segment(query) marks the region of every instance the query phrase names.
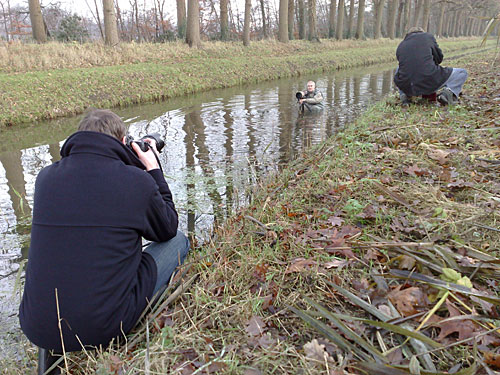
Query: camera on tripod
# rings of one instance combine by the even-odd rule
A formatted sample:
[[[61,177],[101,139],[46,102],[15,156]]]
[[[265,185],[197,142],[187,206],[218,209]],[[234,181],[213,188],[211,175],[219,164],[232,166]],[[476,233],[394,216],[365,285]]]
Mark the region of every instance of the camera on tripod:
[[[140,138],[139,140],[135,140],[131,135],[127,135],[126,138],[126,145],[133,151],[132,143],[136,143],[143,152],[147,152],[151,147],[150,143],[149,143],[144,140],[148,139],[152,139],[155,140],[156,144],[156,150],[160,153],[165,145],[165,144],[161,137],[159,133],[151,133]]]

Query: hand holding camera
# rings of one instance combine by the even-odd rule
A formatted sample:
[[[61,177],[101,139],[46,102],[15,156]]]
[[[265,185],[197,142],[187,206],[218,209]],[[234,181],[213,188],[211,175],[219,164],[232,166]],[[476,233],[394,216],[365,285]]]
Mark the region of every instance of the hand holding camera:
[[[147,171],[160,168],[160,164],[157,152],[161,152],[165,144],[158,133],[154,133],[145,136],[138,140],[134,140],[129,134],[125,140],[127,146],[134,151],[146,168]]]

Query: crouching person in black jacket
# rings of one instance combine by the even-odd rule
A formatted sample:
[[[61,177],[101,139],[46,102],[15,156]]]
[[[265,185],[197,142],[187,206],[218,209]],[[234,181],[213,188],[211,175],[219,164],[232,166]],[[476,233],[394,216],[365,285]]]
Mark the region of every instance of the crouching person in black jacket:
[[[443,105],[453,104],[457,100],[468,75],[466,70],[461,68],[442,67],[440,64],[443,60],[443,54],[437,43],[435,38],[431,34],[424,32],[422,28],[418,27],[410,28],[408,33],[398,47],[396,53],[399,65],[394,78],[394,81],[399,90],[401,102],[407,106],[412,96],[417,96],[424,95],[428,96],[434,94],[441,88],[443,88],[442,92],[437,96],[437,100]]]
[[[24,292],[19,313],[21,328],[28,338],[39,347],[59,352],[80,350],[84,347],[104,346],[114,339],[128,333],[134,326],[153,295],[167,283],[178,265],[182,264],[189,250],[189,242],[185,235],[178,231],[178,218],[169,187],[159,166],[153,146],[144,153],[136,143],[132,143],[133,151],[125,145],[126,126],[117,115],[107,110],[93,110],[87,114],[79,124],[78,131],[68,138],[61,149],[62,159],[43,169],[36,178],[31,238]],[[154,242],[142,251],[142,238]],[[147,141],[154,146],[154,140]]]

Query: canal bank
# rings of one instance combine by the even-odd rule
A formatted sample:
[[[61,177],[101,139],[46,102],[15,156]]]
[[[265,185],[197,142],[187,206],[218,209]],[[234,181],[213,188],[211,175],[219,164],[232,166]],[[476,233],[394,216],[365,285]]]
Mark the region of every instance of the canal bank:
[[[238,43],[206,43],[202,49],[190,49],[185,45],[172,44],[171,52],[168,45],[144,46],[148,53],[140,51],[140,45],[133,46],[139,58],[132,57],[129,46],[112,49],[92,50],[91,57],[84,46],[75,50],[76,46],[60,44],[33,47],[27,68],[16,60],[16,53],[22,53],[18,46],[11,47],[7,44],[1,46],[1,55],[15,67],[3,66],[0,72],[0,128],[28,122],[33,122],[78,114],[90,107],[107,108],[165,100],[201,91],[282,78],[395,61],[395,50],[399,41],[394,40],[344,41],[322,40],[320,44],[303,41],[293,41],[287,44],[272,41],[254,42],[251,48],[245,49]],[[477,38],[440,39],[440,45],[446,55],[478,47],[481,41]],[[128,52],[128,60],[119,59],[120,48]],[[68,56],[59,62],[50,59],[47,55]],[[42,62],[48,60],[47,64],[37,62],[36,55]],[[156,48],[158,52],[156,56],[152,52]]]
[[[416,190],[406,190],[413,186],[426,192],[432,184],[416,167],[438,174],[441,164],[437,163],[436,173],[430,164],[413,166],[412,161],[422,160],[426,163],[434,163],[428,155],[414,152],[425,150],[425,144],[456,149],[451,155],[452,169],[439,178],[442,189],[457,189],[459,197],[470,192],[467,182],[479,184],[476,180],[459,182],[472,175],[459,168],[463,161],[456,153],[469,151],[470,137],[477,137],[485,132],[495,141],[494,130],[482,129],[494,125],[499,110],[494,107],[495,90],[494,75],[480,54],[469,58],[471,76],[463,104],[449,111],[435,107],[417,106],[403,112],[394,97],[377,105],[336,138],[313,150],[301,150],[290,167],[274,178],[257,184],[250,205],[231,217],[214,235],[213,244],[193,253],[190,262],[195,264],[197,269],[189,274],[199,273],[200,281],[188,290],[177,304],[169,308],[162,314],[165,322],[155,321],[151,328],[155,333],[149,341],[148,365],[146,365],[146,337],[141,335],[138,346],[129,347],[130,352],[111,352],[99,357],[98,363],[86,373],[96,373],[96,367],[113,371],[116,366],[173,373],[176,367],[180,373],[183,366],[194,371],[205,365],[218,373],[240,373],[246,370],[264,373],[296,373],[296,369],[314,366],[314,361],[308,360],[304,340],[320,337],[283,307],[287,304],[302,303],[302,295],[318,297],[318,301],[330,304],[339,297],[330,289],[325,290],[324,278],[363,289],[371,279],[365,265],[374,263],[362,242],[358,247],[347,244],[361,262],[349,257],[347,252],[337,254],[326,251],[321,236],[332,234],[329,229],[337,230],[343,240],[357,233],[345,228],[348,224],[363,229],[363,235],[370,234],[388,238],[402,227],[399,240],[419,238],[430,227],[412,228],[412,210],[397,201],[425,206],[427,200],[415,200]],[[427,212],[424,218],[430,225],[449,223],[446,232],[454,225],[466,225],[446,218],[454,217],[446,204],[441,212]],[[369,185],[374,178],[387,185],[397,194],[380,200]],[[485,231],[465,238],[468,247],[488,243],[494,248],[498,244],[484,235]],[[33,366],[33,348],[28,345],[24,366]],[[498,195],[491,185],[474,185],[493,196]],[[493,143],[484,144],[478,139],[477,150],[491,150]],[[381,205],[381,223],[369,210]],[[491,226],[496,224],[478,216],[478,224]],[[17,363],[11,373],[27,373],[29,368],[19,368]],[[470,212],[457,205],[451,208],[460,215]],[[447,134],[458,131],[458,139],[446,138]],[[463,66],[463,60],[454,61],[454,66]],[[423,134],[415,129],[432,130]],[[478,158],[490,157],[487,151]],[[270,150],[266,143],[262,150]]]
[[[376,374],[390,373],[381,363],[400,367],[403,373],[414,373],[416,368],[442,374],[458,363],[462,374],[475,373],[486,352],[495,348],[499,340],[490,327],[470,315],[479,314],[486,318],[493,318],[498,301],[500,194],[498,163],[499,153],[500,84],[497,67],[492,66],[493,53],[461,58],[453,65],[467,68],[470,75],[459,106],[444,108],[423,102],[404,109],[394,94],[376,104],[336,136],[303,153],[281,172],[262,181],[253,188],[252,202],[232,216],[213,233],[212,242],[192,253],[187,262],[193,267],[186,276],[200,278],[175,303],[162,306],[161,313],[147,325],[154,334],[147,339],[145,326],[130,338],[128,351],[114,350],[100,358],[98,366],[109,369],[117,363],[125,369],[148,369],[162,373],[188,373],[208,371],[219,374],[245,373],[249,374],[358,373],[362,361]],[[477,335],[483,336],[481,350],[474,354],[472,350]],[[290,307],[306,312],[311,324],[306,324]],[[409,336],[425,341],[421,346],[411,346],[405,340]],[[328,316],[312,304],[319,303],[336,316]],[[461,323],[450,327],[448,317]],[[424,317],[431,320],[431,324],[422,324]]]

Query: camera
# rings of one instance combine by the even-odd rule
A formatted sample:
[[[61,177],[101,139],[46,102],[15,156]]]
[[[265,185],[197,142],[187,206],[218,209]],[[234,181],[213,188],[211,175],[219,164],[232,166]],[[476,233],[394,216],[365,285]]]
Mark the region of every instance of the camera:
[[[156,148],[158,152],[161,152],[165,144],[161,137],[159,133],[152,133],[141,137],[139,140],[135,140],[132,136],[128,135],[126,137],[126,144],[133,152],[132,143],[136,143],[140,148],[143,152],[147,152],[150,148],[151,147],[149,143],[144,140],[148,139],[152,139],[155,140],[156,144]]]
[[[296,93],[296,96],[297,100],[304,99],[304,96],[302,92],[300,91]]]

